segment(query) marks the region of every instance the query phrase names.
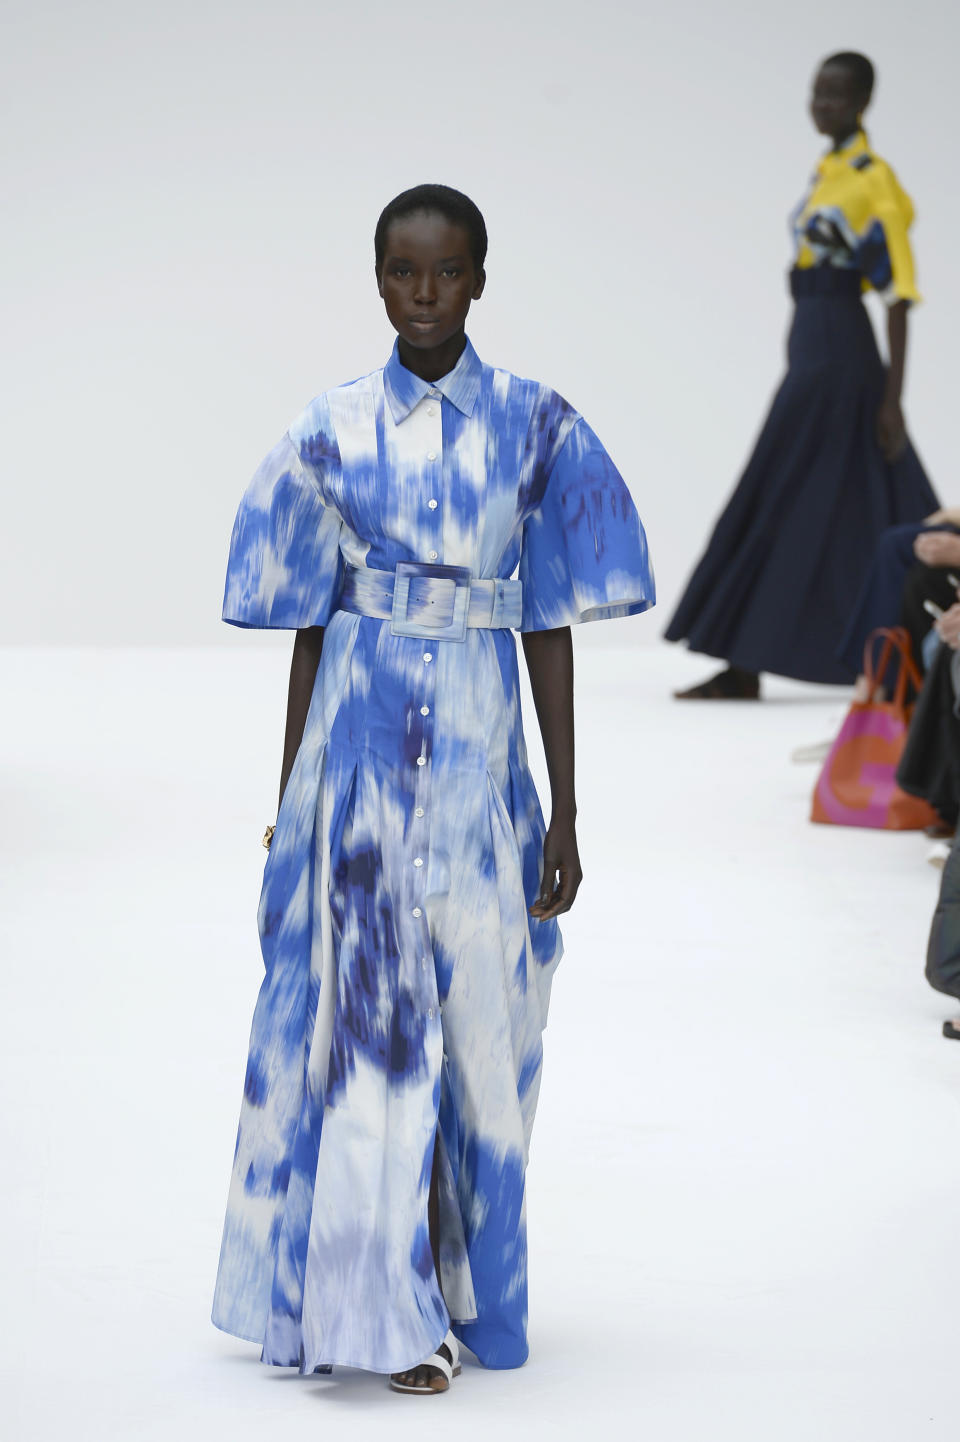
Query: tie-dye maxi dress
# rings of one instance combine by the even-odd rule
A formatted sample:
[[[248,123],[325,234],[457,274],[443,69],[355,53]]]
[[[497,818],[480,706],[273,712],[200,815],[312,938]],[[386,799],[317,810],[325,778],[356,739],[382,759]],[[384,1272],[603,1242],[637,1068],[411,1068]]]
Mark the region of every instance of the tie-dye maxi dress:
[[[212,1315],[218,1328],[262,1345],[261,1361],[309,1372],[336,1363],[386,1373],[412,1366],[434,1352],[450,1326],[486,1367],[516,1367],[528,1356],[524,1174],[541,1073],[541,1036],[561,944],[557,923],[527,917],[539,888],[544,824],[527,763],[520,713],[516,641],[510,629],[469,629],[461,642],[392,634],[390,622],[337,609],[345,572],[355,566],[391,570],[402,560],[466,567],[473,578],[509,578],[520,568],[523,631],[642,612],[655,602],[643,526],[621,477],[587,423],[553,390],[481,363],[469,342],[454,371],[431,385],[415,377],[393,353],[385,368],[316,397],[264,460],[241,500],[231,540],[223,618],[241,627],[326,627],[311,707],[266,860],[258,919],[265,971],[255,1008]],[[431,1255],[427,1201],[436,1137],[439,1167],[441,1295]]]

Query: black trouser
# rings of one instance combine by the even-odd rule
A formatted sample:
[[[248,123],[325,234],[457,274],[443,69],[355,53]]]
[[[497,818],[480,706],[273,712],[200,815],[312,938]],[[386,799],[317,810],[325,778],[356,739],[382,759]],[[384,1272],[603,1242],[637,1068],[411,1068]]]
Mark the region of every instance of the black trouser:
[[[924,682],[910,725],[905,746],[896,774],[897,783],[905,791],[926,800],[938,813],[947,825],[956,826],[960,812],[960,722],[954,712],[955,698],[951,674],[952,649],[941,642]]]
[[[925,974],[930,985],[936,990],[960,998],[960,841],[959,830],[943,870],[939,896],[932,923],[928,943]]]
[[[904,581],[901,605],[901,622],[909,631],[914,660],[922,669],[922,644],[932,624],[932,618],[922,605],[925,600],[932,601],[945,611],[957,600],[957,590],[947,579],[948,574],[960,572],[960,568],[930,567],[917,561],[907,572]]]

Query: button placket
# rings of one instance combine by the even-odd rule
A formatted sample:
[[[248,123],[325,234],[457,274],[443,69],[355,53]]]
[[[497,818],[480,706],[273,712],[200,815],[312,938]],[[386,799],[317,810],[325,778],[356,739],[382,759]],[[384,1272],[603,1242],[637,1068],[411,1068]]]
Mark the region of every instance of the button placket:
[[[415,719],[419,722],[419,745],[413,781],[414,797],[413,816],[409,830],[405,864],[417,928],[416,939],[421,1006],[428,1021],[433,1022],[441,1017],[435,969],[432,963],[432,944],[426,912],[427,877],[429,870],[431,774],[434,743],[434,720],[438,651],[423,649],[418,678],[420,695],[413,698]]]
[[[425,400],[425,407],[427,419],[424,477],[427,490],[425,528],[429,541],[426,559],[433,564],[439,562],[442,552],[442,510],[443,460],[443,407],[439,391],[431,388]]]
[[[442,659],[443,643],[424,639],[407,643],[420,649],[413,680],[414,693],[406,700],[413,725],[407,739],[415,749],[411,768],[412,809],[404,848],[403,885],[406,938],[402,946],[419,1009],[431,1030],[442,1024],[442,1009],[439,999],[427,909],[428,877],[430,872],[431,780],[433,766],[436,671]],[[417,526],[425,551],[419,556],[433,564],[443,560],[442,533],[444,468],[443,403],[439,389],[432,387],[398,429],[399,452],[418,476]]]

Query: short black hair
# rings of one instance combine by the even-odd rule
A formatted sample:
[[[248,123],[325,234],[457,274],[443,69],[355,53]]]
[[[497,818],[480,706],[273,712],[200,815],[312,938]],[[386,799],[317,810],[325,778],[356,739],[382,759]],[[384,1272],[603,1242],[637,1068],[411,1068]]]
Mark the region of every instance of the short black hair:
[[[843,66],[850,74],[857,92],[864,102],[871,98],[875,82],[875,69],[871,61],[862,53],[849,51],[851,52],[838,52],[827,57],[821,64]]]
[[[450,222],[463,227],[470,237],[471,255],[477,272],[483,269],[487,251],[488,237],[483,216],[476,204],[462,192],[442,184],[421,184],[399,194],[390,201],[381,213],[376,226],[374,239],[376,272],[380,274],[384,261],[387,230],[393,222],[418,213],[433,213],[441,215]]]

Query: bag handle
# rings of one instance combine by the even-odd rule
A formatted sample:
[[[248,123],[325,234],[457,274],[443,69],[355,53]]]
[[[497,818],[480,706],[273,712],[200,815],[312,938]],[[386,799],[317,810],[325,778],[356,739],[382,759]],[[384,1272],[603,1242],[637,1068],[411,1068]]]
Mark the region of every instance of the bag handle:
[[[882,685],[894,648],[899,652],[899,663],[893,703],[901,711],[904,707],[908,680],[917,694],[922,689],[923,679],[913,659],[908,631],[903,627],[886,628],[880,627],[872,631],[866,640],[864,652],[864,674],[867,678],[871,699],[877,686]],[[883,645],[878,666],[874,669],[873,652],[876,641],[883,638]]]

